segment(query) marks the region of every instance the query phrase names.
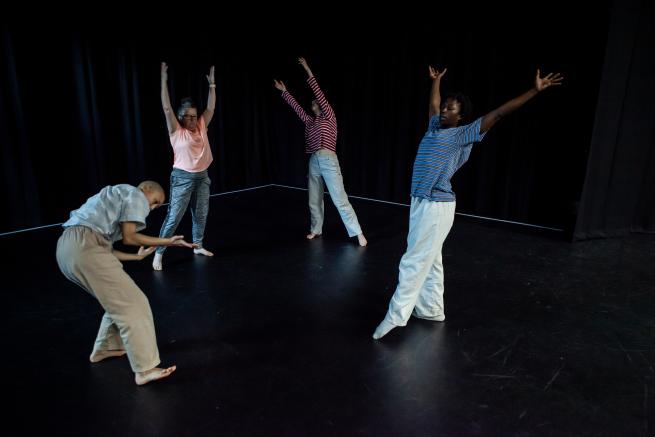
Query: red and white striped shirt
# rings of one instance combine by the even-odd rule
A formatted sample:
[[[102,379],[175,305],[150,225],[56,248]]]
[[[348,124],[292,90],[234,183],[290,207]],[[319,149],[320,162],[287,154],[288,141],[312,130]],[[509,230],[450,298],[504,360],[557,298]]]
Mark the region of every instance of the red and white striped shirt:
[[[336,118],[333,110],[327,101],[316,80],[315,77],[310,77],[307,81],[315,96],[321,111],[320,115],[316,117],[308,115],[291,94],[286,91],[281,94],[284,100],[292,107],[299,117],[305,124],[306,153],[310,154],[322,149],[330,150],[336,152],[337,127]]]

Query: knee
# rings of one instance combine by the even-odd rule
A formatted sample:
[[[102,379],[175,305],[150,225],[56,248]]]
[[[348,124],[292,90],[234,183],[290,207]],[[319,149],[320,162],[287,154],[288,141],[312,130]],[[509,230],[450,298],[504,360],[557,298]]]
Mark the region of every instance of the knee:
[[[351,204],[349,202],[347,198],[343,199],[339,199],[334,202],[336,207],[339,209],[343,210],[346,209],[346,210],[351,208]]]

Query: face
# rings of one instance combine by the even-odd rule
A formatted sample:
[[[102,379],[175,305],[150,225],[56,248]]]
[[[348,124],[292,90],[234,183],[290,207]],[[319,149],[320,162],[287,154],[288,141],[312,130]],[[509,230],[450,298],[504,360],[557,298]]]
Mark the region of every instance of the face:
[[[196,129],[198,120],[197,112],[197,108],[187,108],[184,115],[182,118],[182,126],[187,129],[193,131]]]
[[[155,191],[144,192],[149,202],[150,208],[151,211],[157,208],[162,205],[165,201],[165,195],[162,191],[154,190]]]
[[[452,98],[448,98],[442,105],[440,114],[442,127],[456,127],[462,118],[460,114],[461,104],[457,100]]]
[[[318,104],[317,100],[313,100],[311,106],[313,113],[318,116],[319,115],[321,114],[320,106]]]

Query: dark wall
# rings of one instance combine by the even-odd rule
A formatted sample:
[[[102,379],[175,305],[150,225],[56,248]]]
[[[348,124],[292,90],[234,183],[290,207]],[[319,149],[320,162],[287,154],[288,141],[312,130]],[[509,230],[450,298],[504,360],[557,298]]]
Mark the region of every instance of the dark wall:
[[[105,185],[155,179],[167,186],[172,157],[159,97],[159,62],[167,61],[172,101],[191,95],[204,108],[208,86],[204,76],[212,64],[216,65],[217,112],[208,132],[216,160],[210,169],[214,192],[272,183],[306,186],[306,157],[303,151],[303,127],[272,86],[272,78],[283,79],[300,102],[308,106],[310,94],[296,56],[305,56],[338,116],[339,136],[337,148],[348,194],[408,203],[413,158],[427,122],[428,64],[448,68],[442,88],[469,93],[478,117],[532,86],[536,69],[562,72],[566,85],[547,91],[497,125],[482,143],[475,146],[469,162],[453,179],[459,211],[549,226],[572,228],[585,172],[607,37],[609,7],[599,5],[592,20],[586,12],[515,10],[524,20],[492,10],[437,21],[418,10],[412,21],[352,21],[291,29],[277,24],[231,26],[227,17],[214,27],[199,27],[192,32],[152,32],[144,22],[126,22],[115,25],[92,23],[64,27],[53,24],[4,25],[2,36],[0,78],[0,139],[3,155],[1,201],[12,207],[2,217],[0,232],[64,221],[69,212]]]
[[[575,239],[599,238],[625,235],[631,232],[655,232],[655,111],[653,107],[655,95],[655,6],[652,2],[636,0],[617,2],[613,12],[603,71],[589,160],[579,216],[574,233]]]

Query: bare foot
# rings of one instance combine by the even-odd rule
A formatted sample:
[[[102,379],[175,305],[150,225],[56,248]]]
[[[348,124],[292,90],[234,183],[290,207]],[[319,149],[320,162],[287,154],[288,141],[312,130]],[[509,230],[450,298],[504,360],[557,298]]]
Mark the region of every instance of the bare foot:
[[[153,260],[152,266],[154,270],[159,271],[163,270],[162,269],[162,261],[163,255],[158,253],[155,253]]]
[[[310,240],[321,236],[321,234],[318,234],[311,232],[305,237]]]
[[[359,245],[363,247],[367,245],[367,241],[362,232],[361,234],[357,235],[358,240],[359,244]]]
[[[194,254],[207,256],[210,257],[214,256],[215,255],[211,252],[203,248],[198,248],[200,249],[194,249]]]
[[[172,366],[167,368],[154,368],[145,372],[135,372],[135,381],[137,385],[143,385],[148,383],[154,381],[165,378],[169,376],[176,370],[176,366]]]
[[[126,350],[101,350],[97,351],[93,351],[90,357],[90,362],[95,363],[99,362],[107,358],[114,357],[118,357],[122,356],[126,354]]]

